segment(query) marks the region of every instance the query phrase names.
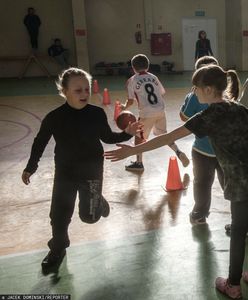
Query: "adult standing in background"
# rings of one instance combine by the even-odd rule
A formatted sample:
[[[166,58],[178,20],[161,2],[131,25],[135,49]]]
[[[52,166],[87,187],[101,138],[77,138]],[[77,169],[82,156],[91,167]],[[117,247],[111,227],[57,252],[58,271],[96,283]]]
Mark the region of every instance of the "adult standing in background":
[[[211,40],[207,39],[207,35],[205,31],[204,30],[200,30],[198,34],[198,39],[196,43],[195,52],[195,60],[196,60],[201,57],[206,56],[213,56],[213,53],[211,47],[210,41]]]
[[[35,10],[33,7],[29,7],[28,10],[28,14],[25,16],[24,21],[23,21],[28,31],[30,37],[31,45],[33,50],[37,50],[38,46],[38,40],[39,28],[41,24],[41,22],[39,16],[35,14]]]

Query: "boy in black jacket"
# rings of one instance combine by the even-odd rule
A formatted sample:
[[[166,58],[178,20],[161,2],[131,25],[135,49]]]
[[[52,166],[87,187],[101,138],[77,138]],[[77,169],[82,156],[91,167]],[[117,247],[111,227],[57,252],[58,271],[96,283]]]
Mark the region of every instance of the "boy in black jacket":
[[[108,143],[116,143],[128,140],[139,131],[139,122],[132,123],[122,132],[113,132],[108,124],[107,117],[103,109],[88,103],[90,95],[91,76],[86,72],[80,69],[74,68],[69,68],[62,73],[58,80],[57,85],[59,92],[66,100],[64,104],[47,114],[42,123],[39,131],[33,143],[30,157],[27,165],[22,174],[22,179],[25,184],[29,184],[31,175],[37,170],[39,161],[47,144],[53,135],[56,144],[55,149],[55,173],[50,216],[52,228],[52,237],[48,243],[50,250],[48,254],[42,261],[42,268],[45,273],[54,268],[58,268],[66,253],[66,249],[70,244],[68,233],[68,229],[74,209],[77,192],[79,195],[79,215],[82,221],[88,223],[96,223],[102,216],[107,217],[109,213],[109,205],[102,195],[103,169],[103,148],[101,142]]]

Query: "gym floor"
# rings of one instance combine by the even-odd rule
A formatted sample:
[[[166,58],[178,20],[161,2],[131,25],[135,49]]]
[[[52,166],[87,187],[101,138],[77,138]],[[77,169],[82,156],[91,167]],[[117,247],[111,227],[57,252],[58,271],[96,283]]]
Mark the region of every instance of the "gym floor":
[[[21,180],[21,174],[29,156],[32,143],[40,125],[41,119],[51,110],[65,102],[57,94],[54,84],[55,78],[25,78],[21,80],[13,79],[0,79],[0,121],[1,125],[0,144],[0,195],[1,201],[0,220],[1,224],[0,267],[0,294],[69,294],[73,300],[201,300],[227,299],[213,288],[216,276],[227,276],[229,260],[229,237],[225,234],[224,225],[230,222],[229,202],[225,200],[217,179],[213,184],[211,213],[208,219],[208,225],[191,227],[188,216],[193,206],[192,185],[192,162],[186,169],[178,162],[182,181],[188,179],[188,186],[185,190],[170,192],[165,191],[169,160],[174,154],[170,148],[164,147],[144,154],[145,171],[141,174],[127,172],[124,167],[131,159],[114,163],[105,160],[104,184],[103,193],[110,204],[111,210],[110,216],[93,225],[80,223],[76,208],[70,228],[71,245],[61,266],[58,274],[42,275],[40,264],[48,249],[46,244],[51,234],[51,230],[48,216],[49,212],[54,170],[53,155],[54,142],[51,140],[44,153],[37,172],[31,178],[31,185],[25,186]],[[160,75],[161,80],[167,89],[166,104],[168,131],[180,125],[179,110],[186,94],[190,89],[190,72],[179,75]],[[91,102],[104,108],[112,128],[118,130],[113,119],[114,106],[115,100],[125,101],[125,77],[115,76],[98,76],[98,81],[101,91],[105,88],[109,89],[111,105],[107,106],[102,105],[101,95],[92,95]],[[192,135],[177,142],[178,146],[191,158]],[[243,298],[248,300],[248,285],[242,283]],[[115,145],[103,145],[106,150],[115,148]],[[240,73],[242,83],[248,73]],[[131,110],[137,114],[135,105]],[[248,258],[244,264],[248,269]]]

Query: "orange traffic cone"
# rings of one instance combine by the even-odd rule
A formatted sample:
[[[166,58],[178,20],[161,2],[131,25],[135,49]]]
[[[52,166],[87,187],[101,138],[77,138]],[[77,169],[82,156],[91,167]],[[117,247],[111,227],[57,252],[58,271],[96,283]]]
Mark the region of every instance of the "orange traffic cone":
[[[120,101],[118,99],[116,102],[115,100],[115,104],[114,117],[115,122],[117,118],[118,117],[122,110]]]
[[[181,180],[177,159],[175,156],[171,156],[170,159],[169,163],[167,180],[165,189],[169,192],[170,191],[180,190],[184,189],[184,187]]]
[[[103,95],[103,105],[107,105],[111,104],[109,93],[107,88],[104,88]]]
[[[99,81],[95,80],[93,82],[93,93],[95,94],[99,93],[99,87],[98,82]]]

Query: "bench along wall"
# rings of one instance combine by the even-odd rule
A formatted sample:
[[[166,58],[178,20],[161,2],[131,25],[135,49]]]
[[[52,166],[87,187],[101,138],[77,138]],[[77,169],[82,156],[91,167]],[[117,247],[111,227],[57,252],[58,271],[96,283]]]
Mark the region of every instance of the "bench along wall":
[[[1,18],[0,35],[1,39],[0,48],[0,77],[18,77],[26,61],[15,57],[28,57],[31,51],[31,46],[28,33],[23,22],[24,17],[27,13],[27,7],[34,7],[38,16],[40,17],[42,23],[40,27],[38,55],[40,55],[40,61],[44,64],[51,74],[55,75],[60,71],[60,67],[52,60],[47,57],[47,49],[51,44],[53,39],[57,37],[61,38],[64,47],[70,49],[70,61],[72,65],[76,65],[75,45],[73,25],[72,14],[72,6],[71,1],[65,0],[54,0],[50,1],[38,0],[35,1],[27,0],[18,1],[14,0],[1,0],[0,3]],[[26,71],[25,76],[47,76],[38,65],[32,62]],[[4,57],[9,57],[5,61]]]

